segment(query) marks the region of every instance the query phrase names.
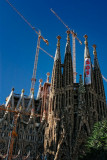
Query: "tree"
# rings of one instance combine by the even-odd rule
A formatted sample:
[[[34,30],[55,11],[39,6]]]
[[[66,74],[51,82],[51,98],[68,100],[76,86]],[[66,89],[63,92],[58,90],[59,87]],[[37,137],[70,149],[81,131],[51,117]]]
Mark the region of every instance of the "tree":
[[[88,139],[86,146],[87,149],[86,150],[85,156],[84,156],[78,159],[83,160],[106,160],[107,158],[107,120],[104,121],[98,122],[94,125],[93,130],[91,135]]]

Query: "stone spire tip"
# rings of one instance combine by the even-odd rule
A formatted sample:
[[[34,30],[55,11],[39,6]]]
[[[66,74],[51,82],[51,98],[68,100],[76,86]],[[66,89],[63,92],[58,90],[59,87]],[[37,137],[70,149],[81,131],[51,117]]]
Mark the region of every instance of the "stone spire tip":
[[[47,75],[47,82],[49,82],[49,78],[50,74],[49,72],[45,75]]]
[[[60,42],[61,36],[58,35],[57,37],[58,41],[57,43],[57,47],[60,47]]]
[[[84,37],[86,39],[89,37],[85,34]]]
[[[40,85],[39,85],[41,88],[41,83],[44,81],[41,79],[39,81]]]
[[[85,34],[84,36],[85,40],[84,44],[87,46],[88,46],[88,40],[87,42],[88,36]]]
[[[22,93],[24,93],[24,89],[22,89]]]
[[[13,86],[12,91],[14,91],[15,90]]]
[[[94,56],[97,56],[96,47],[96,45],[94,43],[92,47],[93,47],[93,52]]]
[[[93,43],[93,48],[96,49],[96,45],[94,44]]]
[[[67,30],[66,34],[67,32],[67,41],[70,41],[70,35],[69,37],[70,33],[70,30]]]
[[[41,83],[44,81],[41,79],[38,81]]]

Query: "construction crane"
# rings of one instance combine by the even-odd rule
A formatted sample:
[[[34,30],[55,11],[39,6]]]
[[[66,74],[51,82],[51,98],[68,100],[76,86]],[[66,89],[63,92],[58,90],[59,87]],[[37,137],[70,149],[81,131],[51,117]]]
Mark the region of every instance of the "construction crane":
[[[51,11],[61,22],[70,32],[72,35],[72,42],[73,56],[73,80],[75,84],[76,82],[76,74],[77,76],[76,69],[76,52],[75,39],[77,39],[82,46],[82,41],[78,39],[80,38],[77,37],[77,34],[66,25],[63,21],[55,12],[52,8],[50,9]]]
[[[18,116],[18,114],[15,114],[14,116],[13,125],[13,129],[10,133],[10,143],[8,147],[8,152],[7,156],[8,160],[11,160],[12,158],[13,147],[14,143],[15,137],[17,137],[16,128]]]
[[[8,0],[5,0],[13,9],[24,21],[28,24],[31,29],[33,29],[38,36],[37,46],[36,51],[34,64],[33,73],[31,81],[31,85],[30,94],[33,90],[34,92],[34,90],[36,79],[37,66],[39,53],[39,49],[40,49],[50,56],[52,58],[54,57],[52,56],[43,49],[40,47],[40,42],[41,38],[47,45],[49,44],[47,39],[46,39],[41,35],[41,31],[39,29],[39,33],[35,28],[35,27],[32,26],[31,23],[29,23],[25,17],[11,4]]]
[[[36,76],[37,68],[38,58],[40,46],[40,42],[41,38],[48,46],[48,40],[43,38],[43,36],[41,36],[41,32],[39,30],[38,37],[37,45],[35,57],[34,66],[33,73],[31,81],[31,92],[34,91],[34,88],[36,80]]]

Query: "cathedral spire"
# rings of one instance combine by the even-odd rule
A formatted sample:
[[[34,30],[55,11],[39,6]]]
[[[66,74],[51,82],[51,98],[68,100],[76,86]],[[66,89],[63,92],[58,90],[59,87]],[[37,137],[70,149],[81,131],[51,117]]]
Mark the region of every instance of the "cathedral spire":
[[[57,39],[58,39],[57,43],[57,47],[55,55],[54,61],[60,60],[61,62],[60,49],[60,40],[61,38],[58,34]]]
[[[70,31],[68,29],[67,34],[67,39],[65,51],[65,55],[67,53],[69,53],[71,54],[71,50],[70,41]]]
[[[84,57],[84,82],[86,85],[90,85],[91,84],[91,80],[92,72],[91,74],[92,71],[91,60],[88,47],[88,39],[87,41],[88,36],[86,35],[84,35],[85,40],[84,45],[85,43]]]
[[[93,47],[93,51],[94,59],[94,68],[98,68],[97,69],[99,68],[100,70],[99,65],[97,57],[96,46],[94,43]]]
[[[63,84],[64,86],[69,85],[73,83],[73,71],[72,62],[71,53],[70,38],[70,32],[68,29],[67,34],[67,40],[65,50],[64,66],[63,75]]]
[[[61,37],[59,36],[57,36],[58,41],[57,42],[57,46],[54,60],[54,64],[52,73],[52,77],[51,84],[52,82],[51,87],[51,88],[56,89],[56,88],[60,88],[62,84],[62,78],[61,67],[61,63],[60,48],[60,41]]]
[[[95,88],[97,93],[103,96],[104,98],[105,96],[104,87],[103,83],[102,76],[100,69],[100,67],[98,61],[96,49],[96,45],[94,43],[93,47],[94,61],[94,69],[95,81],[98,82],[94,85],[97,86]]]
[[[49,83],[49,79],[50,73],[49,72],[45,75],[47,75],[47,83]]]
[[[85,47],[84,54],[84,58],[90,58],[90,56],[88,46],[88,39],[87,41],[88,37],[87,35],[84,35],[85,41],[84,40]]]
[[[97,57],[96,46],[97,45],[93,44],[93,53],[95,57]]]

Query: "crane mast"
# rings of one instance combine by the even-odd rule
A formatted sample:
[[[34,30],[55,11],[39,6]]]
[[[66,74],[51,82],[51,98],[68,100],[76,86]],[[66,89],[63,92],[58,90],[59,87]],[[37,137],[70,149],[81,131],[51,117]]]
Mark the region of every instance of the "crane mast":
[[[33,90],[34,91],[35,84],[36,80],[36,75],[37,69],[38,59],[39,53],[39,49],[40,49],[44,50],[40,47],[40,42],[41,38],[47,45],[49,44],[47,39],[44,39],[43,35],[42,37],[41,35],[41,31],[39,30],[37,44],[36,51],[34,64],[33,73],[31,81],[31,87],[30,92],[31,94]],[[45,52],[46,52],[46,51],[45,50]]]
[[[73,57],[73,80],[75,84],[76,82],[76,74],[77,76],[76,69],[76,50],[75,39],[77,39],[78,40],[80,44],[82,44],[81,40],[78,39],[80,38],[78,38],[76,33],[67,26],[69,25],[66,25],[63,21],[55,12],[52,8],[50,9],[51,11],[61,22],[70,32],[72,35],[72,43]]]
[[[8,146],[9,148],[9,153],[8,154],[10,155],[7,155],[8,160],[11,160],[12,158],[13,147],[15,138],[17,136],[16,129],[17,122],[18,116],[18,114],[15,114],[14,116],[13,129],[10,133],[10,145]]]
[[[36,80],[36,76],[37,66],[39,53],[40,44],[41,36],[41,32],[39,30],[38,40],[37,41],[37,45],[35,57],[34,66],[33,73],[31,81],[31,92],[34,91],[34,88]]]

